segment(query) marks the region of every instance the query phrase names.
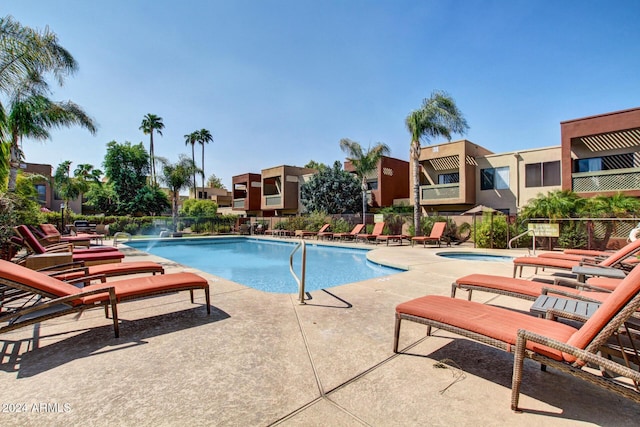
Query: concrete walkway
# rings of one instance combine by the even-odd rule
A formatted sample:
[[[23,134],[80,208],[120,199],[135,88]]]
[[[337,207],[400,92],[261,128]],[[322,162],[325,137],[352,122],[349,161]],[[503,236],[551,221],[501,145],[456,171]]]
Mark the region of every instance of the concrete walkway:
[[[360,426],[595,425],[636,426],[640,415],[640,405],[556,371],[542,372],[534,362],[526,363],[521,404],[526,412],[517,414],[509,409],[512,366],[512,355],[441,331],[427,338],[424,327],[404,321],[401,338],[402,354],[392,353],[394,309],[398,303],[426,294],[449,295],[453,279],[476,271],[511,276],[513,266],[507,262],[460,261],[436,256],[436,252],[462,249],[402,246],[378,247],[368,255],[373,261],[409,268],[406,272],[311,293],[306,305],[298,305],[295,295],[264,293],[205,273],[212,287],[212,316],[205,315],[203,294],[197,294],[196,304],[191,304],[186,292],[120,304],[121,338],[114,339],[112,326],[100,310],[54,319],[37,326],[1,335],[2,359],[0,366],[0,425],[5,426],[55,426],[60,425],[105,426]],[[528,311],[529,302],[477,292],[474,300]],[[127,261],[158,259],[126,247]],[[162,259],[168,272],[191,270]],[[512,251],[509,255],[522,255],[522,251]]]

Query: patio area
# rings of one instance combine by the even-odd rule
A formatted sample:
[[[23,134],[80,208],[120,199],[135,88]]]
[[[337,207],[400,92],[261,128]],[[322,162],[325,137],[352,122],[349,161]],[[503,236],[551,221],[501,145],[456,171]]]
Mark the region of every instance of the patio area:
[[[512,263],[455,260],[436,256],[437,251],[460,251],[462,247],[380,246],[370,253],[371,261],[407,268],[406,272],[311,293],[306,305],[299,305],[295,295],[265,293],[201,272],[211,283],[212,315],[206,316],[203,293],[196,293],[196,304],[191,304],[186,292],[120,304],[120,338],[114,339],[112,325],[100,309],[59,318],[1,335],[2,356],[0,367],[0,422],[3,426],[110,425],[165,426],[183,425],[206,426],[292,426],[531,425],[552,424],[556,426],[595,425],[636,426],[640,412],[638,404],[554,370],[542,372],[537,364],[527,360],[520,403],[524,413],[513,413],[509,407],[513,355],[437,330],[432,337],[425,336],[425,327],[403,321],[399,354],[392,353],[394,309],[398,303],[427,294],[450,295],[450,283],[459,276],[480,272],[512,276]],[[528,311],[531,302],[476,291],[473,300]],[[160,260],[168,272],[193,270],[123,246],[127,260]],[[520,256],[524,250],[482,252]],[[533,268],[524,271],[532,278]]]

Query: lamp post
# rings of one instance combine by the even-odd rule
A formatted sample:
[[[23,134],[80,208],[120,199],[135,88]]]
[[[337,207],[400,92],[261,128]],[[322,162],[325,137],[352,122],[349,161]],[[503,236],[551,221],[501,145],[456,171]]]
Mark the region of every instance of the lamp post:
[[[64,233],[65,224],[64,221],[64,217],[65,203],[63,203],[60,205],[61,215],[61,233]]]

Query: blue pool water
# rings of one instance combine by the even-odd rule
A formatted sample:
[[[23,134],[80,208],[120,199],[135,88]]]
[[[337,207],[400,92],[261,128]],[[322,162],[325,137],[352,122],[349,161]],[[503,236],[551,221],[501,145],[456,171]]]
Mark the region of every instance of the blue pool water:
[[[131,241],[126,244],[144,251],[263,291],[277,293],[298,293],[297,283],[289,272],[289,257],[296,244],[291,242],[275,242],[255,239],[232,238],[228,239],[179,239],[164,241]],[[401,272],[401,270],[378,265],[367,260],[366,255],[367,250],[307,244],[306,282],[305,290],[312,291]],[[299,277],[301,268],[301,249],[294,255],[294,269]]]
[[[436,255],[447,258],[466,260],[473,261],[484,261],[505,262],[509,262],[513,261],[513,257],[507,256],[488,254],[479,253],[461,252],[441,252]]]

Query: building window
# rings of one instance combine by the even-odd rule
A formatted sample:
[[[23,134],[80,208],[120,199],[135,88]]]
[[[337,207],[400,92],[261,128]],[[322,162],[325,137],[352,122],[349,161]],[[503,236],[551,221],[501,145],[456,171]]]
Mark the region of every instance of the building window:
[[[452,172],[454,173],[440,174],[438,176],[438,184],[452,184],[459,183],[459,172]]]
[[[371,181],[367,181],[367,190],[377,190],[378,188],[378,180],[369,180]]]
[[[616,155],[578,159],[574,160],[574,172],[580,173],[581,172],[595,172],[599,171],[632,168],[634,167],[633,153],[625,153]]]
[[[552,161],[554,162],[549,162],[525,164],[525,187],[539,187],[560,185],[561,181],[560,166],[560,161]]]
[[[500,190],[509,188],[509,167],[500,167],[496,168],[481,169],[481,190],[489,190],[496,189]]]
[[[46,204],[46,186],[43,184],[36,184],[35,187],[37,194],[37,198],[38,202],[42,205]]]

